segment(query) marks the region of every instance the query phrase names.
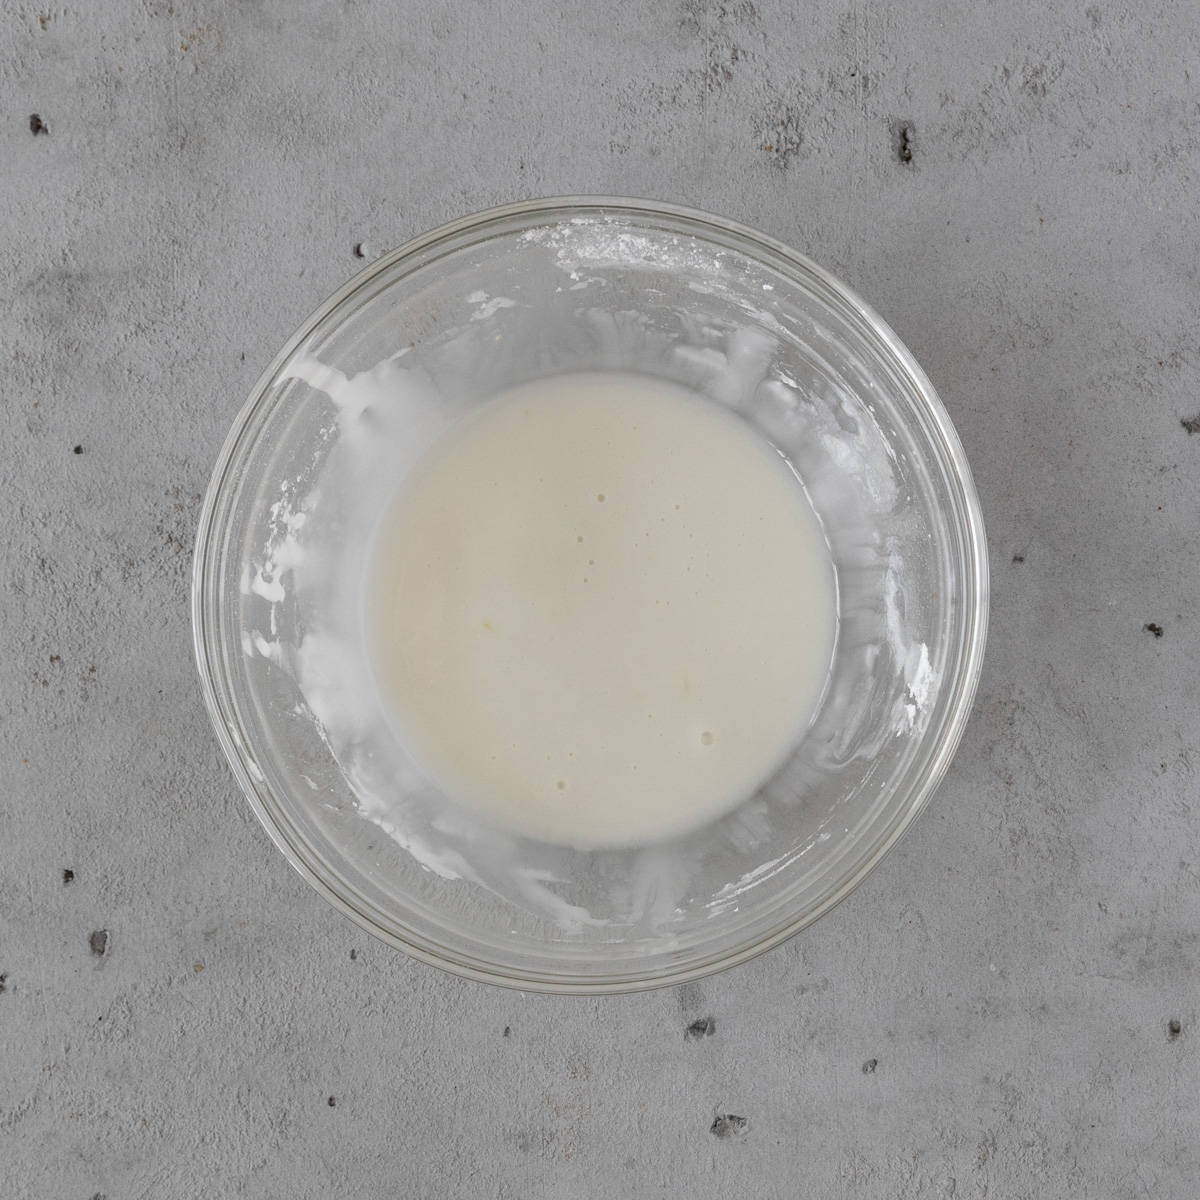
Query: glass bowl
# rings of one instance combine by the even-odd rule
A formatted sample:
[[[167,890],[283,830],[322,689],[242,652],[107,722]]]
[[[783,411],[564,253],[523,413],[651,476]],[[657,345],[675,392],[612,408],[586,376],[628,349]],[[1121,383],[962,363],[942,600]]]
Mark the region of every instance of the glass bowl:
[[[204,500],[193,566],[194,641],[205,698],[223,749],[255,813],[293,866],[342,913],[389,944],[460,975],[528,990],[575,992],[629,991],[687,981],[748,959],[804,928],[842,899],[880,860],[927,803],[959,743],[981,670],[988,604],[986,552],[981,512],[960,442],[927,377],[891,330],[847,288],[808,259],[757,232],[699,212],[638,200],[567,198],[517,204],[465,218],[416,239],[365,269],[310,317],[260,378],[227,439]],[[702,828],[648,846],[583,850],[538,841],[486,825],[443,797],[391,736],[377,698],[355,684],[366,655],[348,603],[365,569],[358,530],[439,431],[498,391],[543,375],[592,370],[636,371],[675,381],[739,412],[793,463],[823,524],[838,576],[839,626],[830,679],[815,718],[788,759],[752,798]],[[385,398],[401,386],[410,399],[398,410]]]

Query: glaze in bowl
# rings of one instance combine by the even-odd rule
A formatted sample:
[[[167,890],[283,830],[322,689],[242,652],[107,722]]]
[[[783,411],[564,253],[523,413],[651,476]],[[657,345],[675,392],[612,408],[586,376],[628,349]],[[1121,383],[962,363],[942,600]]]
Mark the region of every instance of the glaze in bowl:
[[[980,508],[960,442],[926,375],[888,327],[847,288],[811,261],[764,235],[705,214],[644,201],[568,198],[518,204],[468,217],[418,238],[364,269],[305,322],[260,378],[229,434],[208,489],[198,532],[192,588],[195,647],[207,707],[237,780],[274,842],[315,889],[358,925],[418,958],[469,977],[529,990],[564,992],[630,991],[691,980],[759,954],[819,918],[875,867],[927,803],[959,743],[981,670],[988,609],[986,546]],[[545,843],[471,819],[409,761],[368,690],[354,684],[363,649],[353,602],[368,521],[428,443],[459,416],[504,388],[562,371],[633,370],[681,383],[742,416],[793,463],[823,524],[838,576],[839,628],[830,679],[817,714],[789,758],[752,798],[699,829],[647,846],[585,850]]]

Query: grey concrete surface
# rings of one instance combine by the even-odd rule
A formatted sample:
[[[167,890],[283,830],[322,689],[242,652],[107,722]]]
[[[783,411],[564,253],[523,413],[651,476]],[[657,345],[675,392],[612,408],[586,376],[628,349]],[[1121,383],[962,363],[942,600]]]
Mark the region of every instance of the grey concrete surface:
[[[0,724],[0,1190],[6,1197],[549,1197],[1190,1198],[1200,1194],[1200,710],[1198,706],[1200,454],[1200,253],[1200,13],[1190,0],[1048,4],[1035,0],[605,2],[565,13],[547,0],[50,4],[0,3],[0,348],[3,352]],[[939,386],[974,463],[994,553],[994,606],[987,670],[963,748],[927,816],[860,890],[813,929],[746,967],[679,990],[604,1000],[535,998],[458,981],[371,942],[295,877],[243,803],[211,737],[191,662],[187,576],[199,498],[228,425],[257,373],[302,317],[369,257],[444,219],[513,198],[579,191],[651,196],[711,208],[787,239],[843,276],[885,313]]]

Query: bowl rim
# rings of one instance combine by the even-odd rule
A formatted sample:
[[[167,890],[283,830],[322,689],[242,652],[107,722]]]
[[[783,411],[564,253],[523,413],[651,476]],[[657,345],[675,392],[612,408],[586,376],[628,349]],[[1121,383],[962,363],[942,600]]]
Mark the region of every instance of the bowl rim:
[[[982,511],[964,449],[939,395],[909,350],[876,311],[833,274],[783,242],[744,224],[689,207],[646,199],[589,195],[565,195],[514,202],[469,214],[413,237],[362,269],[328,297],[301,324],[259,376],[232,423],[210,477],[199,516],[192,563],[191,608],[193,647],[206,709],[233,775],[257,819],[290,864],[326,901],[361,928],[416,959],[465,978],[524,991],[592,995],[643,991],[686,983],[751,960],[792,937],[838,905],[878,866],[929,804],[963,738],[982,670],[990,602],[988,559]],[[668,218],[735,238],[742,252],[764,251],[844,304],[894,358],[919,398],[951,471],[949,482],[957,487],[959,526],[966,572],[963,583],[964,626],[956,672],[938,740],[905,805],[879,837],[830,891],[804,909],[734,948],[694,958],[676,967],[656,967],[651,975],[576,976],[569,973],[525,972],[433,943],[420,935],[400,936],[351,903],[313,847],[289,833],[274,813],[276,802],[242,735],[228,690],[221,687],[223,671],[218,640],[216,580],[222,503],[228,496],[227,478],[240,450],[262,422],[273,383],[290,357],[335,311],[384,272],[462,234],[522,218],[545,216],[548,224],[560,224],[571,216]]]

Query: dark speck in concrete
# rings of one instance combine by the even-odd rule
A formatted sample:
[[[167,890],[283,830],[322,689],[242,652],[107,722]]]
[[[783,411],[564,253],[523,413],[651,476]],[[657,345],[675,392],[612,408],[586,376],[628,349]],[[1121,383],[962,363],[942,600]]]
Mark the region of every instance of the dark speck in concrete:
[[[1150,633],[1156,638],[1162,638],[1164,631],[1161,625],[1152,622],[1147,624],[1143,627],[1145,631]]]
[[[746,1117],[734,1114],[718,1114],[714,1119],[710,1127],[710,1133],[721,1140],[726,1140],[744,1136],[748,1128],[748,1121]]]
[[[684,1036],[686,1040],[699,1040],[713,1036],[716,1030],[716,1023],[714,1018],[710,1016],[694,1020],[686,1027]]]
[[[330,1095],[327,1100],[327,1105],[332,1108],[336,1106],[336,1101],[334,1096]]]
[[[1015,554],[1012,559],[1013,564],[1023,564],[1025,561],[1025,556],[1022,554]]]
[[[511,1027],[507,1025],[503,1028],[502,1037],[507,1038],[511,1037]]]
[[[908,165],[913,164],[915,147],[915,127],[911,121],[906,119],[893,119],[890,125],[893,142],[893,149],[897,159],[901,164]]]
[[[83,452],[83,448],[81,444],[78,444],[73,447],[73,453],[80,456]]]
[[[1200,434],[1200,413],[1197,413],[1194,417],[1181,419],[1181,424],[1189,436],[1193,434]]]
[[[355,244],[353,248],[353,253],[356,258],[365,258],[366,254],[364,244],[360,242]]]
[[[878,1065],[878,1059],[874,1058],[870,1058],[863,1063],[862,1068],[862,1072],[865,1074],[873,1074],[876,1072]]]
[[[69,868],[64,868],[62,872],[62,884],[67,885],[73,882],[75,878],[75,874],[73,870]]]
[[[1177,1018],[1171,1018],[1168,1023],[1168,1035],[1171,1040],[1178,1038],[1182,1032],[1182,1022]]]
[[[40,135],[48,135],[49,131],[48,127],[38,113],[30,114],[29,121],[30,132],[35,136]]]
[[[0,973],[0,994],[7,992],[7,974]]]
[[[91,932],[89,939],[89,945],[92,953],[99,957],[105,956],[109,947],[110,936],[108,930],[103,929]]]
[[[349,956],[352,962],[357,959],[357,950],[352,948],[349,952]]]

